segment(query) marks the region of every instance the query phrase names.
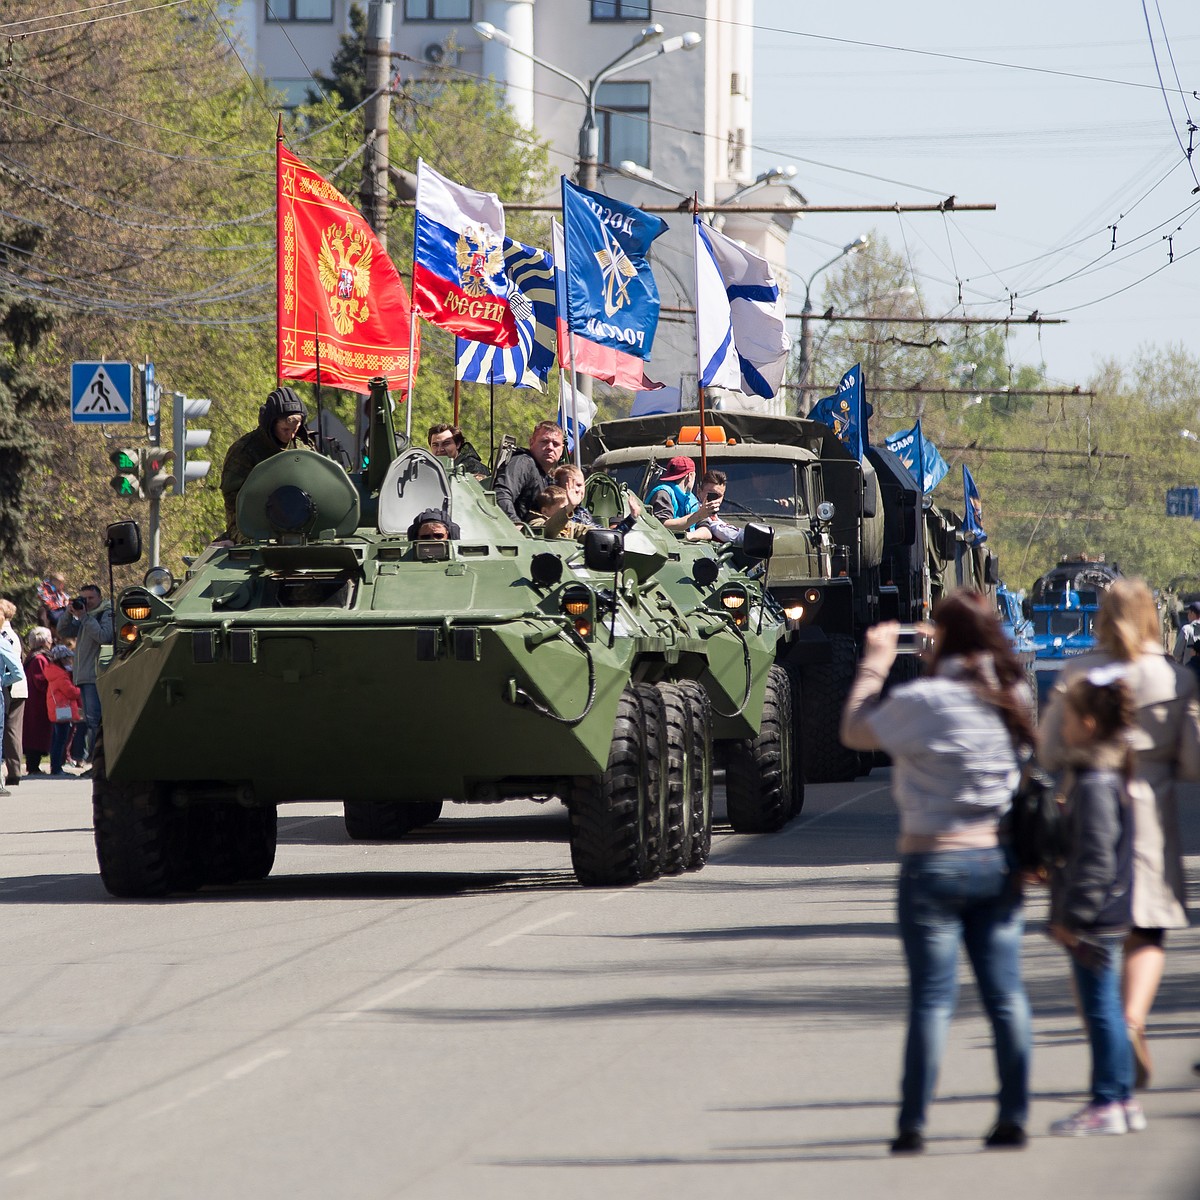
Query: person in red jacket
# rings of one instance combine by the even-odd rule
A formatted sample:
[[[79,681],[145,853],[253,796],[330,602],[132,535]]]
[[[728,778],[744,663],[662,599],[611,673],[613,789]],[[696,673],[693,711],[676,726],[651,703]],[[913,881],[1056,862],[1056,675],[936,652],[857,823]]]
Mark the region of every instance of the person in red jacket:
[[[51,777],[60,778],[67,777],[63,770],[68,744],[74,724],[81,719],[80,699],[81,695],[79,688],[73,683],[69,669],[72,653],[69,647],[61,644],[51,648],[48,661],[45,665],[47,715],[53,724],[53,731],[50,752]]]
[[[29,696],[22,710],[22,742],[27,776],[39,775],[42,758],[50,753],[52,740],[53,724],[47,713],[45,667],[49,663],[48,652],[52,643],[52,633],[48,627],[34,626],[26,636],[27,655],[24,664]]]

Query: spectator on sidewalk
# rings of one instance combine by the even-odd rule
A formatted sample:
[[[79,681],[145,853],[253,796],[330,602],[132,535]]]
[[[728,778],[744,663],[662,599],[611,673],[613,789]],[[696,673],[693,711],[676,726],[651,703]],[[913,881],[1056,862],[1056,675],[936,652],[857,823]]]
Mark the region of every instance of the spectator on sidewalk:
[[[15,787],[20,784],[23,772],[22,730],[25,702],[28,695],[28,684],[22,672],[22,677],[4,688],[5,715],[2,727],[2,755],[8,782]],[[17,612],[15,603],[6,598],[0,598],[0,636],[20,662],[22,651],[21,639],[11,623]]]
[[[1009,807],[1020,769],[1020,757],[1033,745],[1033,699],[995,612],[981,594],[961,589],[944,597],[934,609],[928,677],[898,686],[881,700],[883,686],[896,656],[899,624],[887,621],[867,629],[865,653],[842,715],[841,740],[850,749],[887,751],[892,757],[892,793],[900,813],[898,919],[909,975],[909,1011],[897,1135],[889,1147],[894,1154],[922,1152],[928,1107],[933,1098],[945,1039],[956,1002],[960,942],[964,944],[991,1027],[999,1084],[997,1121],[983,1141],[988,1148],[1025,1146],[1030,1052],[1030,1011],[1021,975],[1022,900],[1011,858],[1000,842],[999,822]]]
[[[61,618],[68,608],[71,597],[65,590],[65,577],[57,571],[48,573],[38,586],[37,593],[39,605],[36,616],[37,625],[52,630],[56,629]]]
[[[113,613],[111,602],[103,598],[99,586],[93,583],[81,588],[78,595],[71,603],[71,616],[66,632],[76,637],[73,678],[81,693],[84,715],[87,726],[87,739],[83,754],[88,763],[92,761],[96,738],[101,722],[101,706],[96,682],[100,647],[111,643],[113,638]],[[60,635],[64,632],[60,626]]]
[[[0,636],[0,729],[4,729],[7,712],[7,702],[12,688],[19,684],[24,684],[25,677],[19,652],[13,648],[7,638]],[[12,794],[0,779],[0,796],[8,796]],[[19,769],[15,779],[10,781],[19,783],[20,774]]]
[[[44,668],[46,680],[46,712],[52,727],[50,754],[51,776],[55,778],[64,777],[64,763],[69,761],[68,755],[74,729],[81,726],[80,692],[73,682],[71,676],[72,651],[68,646],[59,644],[51,648]]]
[[[45,669],[49,661],[48,653],[53,641],[50,629],[42,626],[35,626],[28,633],[26,639],[27,653],[24,664],[29,694],[23,712],[22,744],[27,775],[39,775],[42,756],[50,754],[53,728],[47,712],[46,698],[47,692]]]

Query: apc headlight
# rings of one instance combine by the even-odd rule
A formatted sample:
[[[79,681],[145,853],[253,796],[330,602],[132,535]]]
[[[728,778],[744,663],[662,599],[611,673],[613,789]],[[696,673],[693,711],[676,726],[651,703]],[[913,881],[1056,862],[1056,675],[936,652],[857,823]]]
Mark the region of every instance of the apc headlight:
[[[136,625],[132,623],[125,623],[120,629],[118,635],[120,642],[126,646],[131,646],[137,642],[139,635],[139,631]]]
[[[166,567],[156,566],[149,569],[143,577],[143,587],[155,596],[164,597],[170,593],[175,584],[174,576]]]
[[[816,512],[817,519],[823,522],[831,522],[835,514],[835,507],[831,502],[825,501],[817,505]]]

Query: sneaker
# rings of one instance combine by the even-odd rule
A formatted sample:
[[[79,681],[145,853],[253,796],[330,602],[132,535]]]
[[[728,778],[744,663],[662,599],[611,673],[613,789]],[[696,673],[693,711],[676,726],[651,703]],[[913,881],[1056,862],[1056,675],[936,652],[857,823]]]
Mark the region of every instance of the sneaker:
[[[1147,1127],[1147,1119],[1141,1105],[1133,1098],[1125,1101],[1123,1106],[1128,1130],[1135,1133],[1144,1131]]]
[[[926,1147],[922,1133],[918,1130],[901,1130],[897,1136],[890,1144],[890,1154],[915,1154],[922,1153]]]
[[[6,797],[11,796],[11,792],[0,783],[0,797]]]
[[[1050,1127],[1050,1134],[1058,1136],[1088,1136],[1125,1134],[1129,1129],[1124,1106],[1119,1102],[1112,1102],[1105,1104],[1089,1104],[1071,1116],[1052,1123]]]
[[[1019,1124],[1009,1121],[999,1121],[984,1138],[984,1146],[988,1148],[1024,1148],[1027,1144],[1027,1137],[1025,1129]]]

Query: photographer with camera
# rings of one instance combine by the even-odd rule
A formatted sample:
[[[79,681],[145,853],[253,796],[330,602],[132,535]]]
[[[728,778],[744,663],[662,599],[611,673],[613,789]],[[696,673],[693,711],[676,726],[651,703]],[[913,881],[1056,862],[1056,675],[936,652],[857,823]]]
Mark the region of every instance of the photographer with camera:
[[[85,585],[71,602],[58,627],[58,637],[60,641],[70,637],[76,637],[75,664],[72,679],[80,691],[88,731],[85,754],[86,761],[91,762],[101,718],[100,700],[96,684],[98,661],[101,646],[112,642],[114,627],[112,606],[110,601],[103,599],[99,586],[93,583]]]

